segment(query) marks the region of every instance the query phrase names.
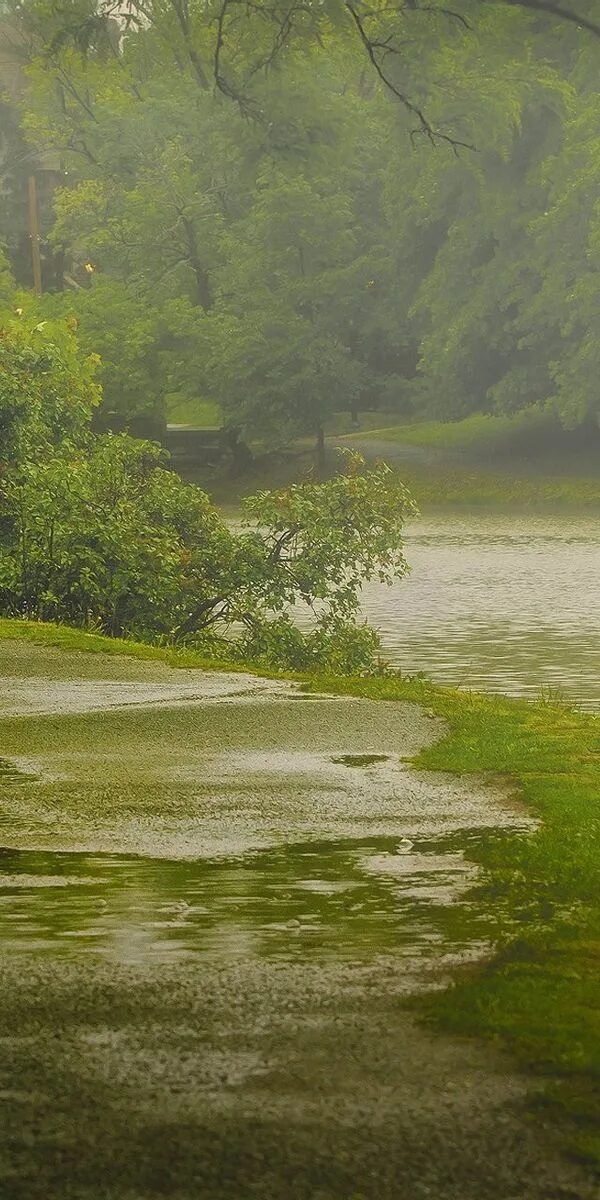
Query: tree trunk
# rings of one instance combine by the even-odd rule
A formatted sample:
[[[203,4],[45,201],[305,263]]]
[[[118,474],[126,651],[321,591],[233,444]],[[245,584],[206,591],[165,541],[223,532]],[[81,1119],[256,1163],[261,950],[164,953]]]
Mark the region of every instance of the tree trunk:
[[[182,223],[187,244],[189,262],[195,278],[196,288],[196,303],[206,311],[212,307],[212,296],[208,274],[200,259],[195,229],[192,222],[189,218],[182,216]]]
[[[316,430],[317,437],[316,446],[317,464],[320,475],[324,473],[326,457],[325,454],[325,437],[323,425],[319,423]]]
[[[244,475],[249,469],[253,461],[252,453],[247,445],[240,437],[240,430],[236,427],[229,427],[225,432],[225,441],[232,457],[230,472],[231,478],[238,478]]]

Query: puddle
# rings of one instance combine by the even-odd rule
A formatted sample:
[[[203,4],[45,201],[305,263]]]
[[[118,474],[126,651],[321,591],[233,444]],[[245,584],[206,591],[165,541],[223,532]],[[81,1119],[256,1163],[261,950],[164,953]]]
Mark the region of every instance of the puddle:
[[[476,910],[448,937],[447,907],[463,899],[477,873],[473,864],[464,859],[460,834],[414,840],[409,851],[397,838],[376,838],[353,841],[294,844],[236,858],[175,861],[116,855],[0,850],[0,936],[3,952],[30,951],[56,957],[96,954],[121,963],[169,961],[198,954],[222,962],[251,958],[364,960],[389,953],[415,955],[471,950],[479,935]],[[479,831],[463,831],[471,845],[486,835]]]
[[[387,761],[390,756],[383,754],[343,754],[345,755],[335,756],[330,759],[333,763],[351,767],[366,767]]]
[[[137,708],[151,709],[199,704],[218,704],[222,703],[251,704],[257,701],[289,699],[293,686],[285,681],[269,680],[241,673],[182,671],[168,682],[103,679],[86,679],[24,678],[17,676],[0,675],[0,717],[80,714]]]
[[[478,872],[465,852],[496,830],[511,837],[529,821],[510,793],[474,777],[464,779],[416,770],[406,759],[438,738],[445,727],[414,706],[348,698],[301,697],[290,684],[235,674],[142,670],[142,664],[111,666],[104,680],[92,677],[93,665],[62,654],[54,663],[63,672],[54,680],[47,675],[50,658],[20,651],[31,672],[17,678],[17,651],[6,665],[0,704],[3,754],[0,778],[0,954],[39,955],[49,961],[88,955],[118,963],[160,963],[201,956],[219,965],[271,959],[305,963],[322,959],[367,962],[378,956],[427,957],[483,947],[490,937],[469,897]],[[35,786],[3,787],[2,780],[28,782],[37,771]]]
[[[21,784],[35,781],[38,778],[35,774],[24,771],[14,762],[0,757],[0,784]]]

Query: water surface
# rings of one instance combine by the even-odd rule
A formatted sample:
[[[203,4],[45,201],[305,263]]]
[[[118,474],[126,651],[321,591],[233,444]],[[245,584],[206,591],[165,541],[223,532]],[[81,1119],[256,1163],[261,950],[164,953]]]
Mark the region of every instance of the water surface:
[[[407,528],[406,551],[412,570],[410,577],[387,588],[375,583],[365,587],[362,609],[382,635],[384,657],[407,672],[424,672],[438,682],[532,698],[545,689],[557,689],[586,708],[600,708],[600,523],[597,517],[560,514],[541,515],[440,513],[416,520]]]
[[[458,953],[472,947],[479,930],[476,910],[448,937],[447,910],[468,894],[478,871],[465,855],[485,839],[514,836],[514,831],[474,829],[435,838],[366,838],[350,841],[294,843],[251,855],[192,861],[154,860],[136,856],[0,849],[0,932],[4,954],[25,951],[71,959],[83,955],[123,964],[171,962],[198,955],[220,963],[251,957],[302,961],[330,959],[363,960],[382,954],[430,955],[441,949]],[[484,928],[479,915],[481,937],[490,935],[489,921]]]

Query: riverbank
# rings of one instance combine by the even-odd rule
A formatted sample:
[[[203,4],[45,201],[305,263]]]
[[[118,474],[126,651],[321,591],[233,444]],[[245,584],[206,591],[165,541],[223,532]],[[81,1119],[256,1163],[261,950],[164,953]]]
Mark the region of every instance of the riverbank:
[[[501,468],[491,465],[486,467],[442,461],[426,455],[421,460],[400,443],[385,440],[382,436],[367,438],[363,435],[346,435],[328,440],[325,474],[333,476],[338,466],[337,448],[357,449],[367,459],[381,458],[398,471],[423,512],[440,510],[537,511],[544,512],[562,511],[597,514],[600,510],[600,478],[529,470],[522,464]],[[238,507],[246,496],[260,490],[284,487],[314,476],[316,468],[313,451],[304,448],[273,460],[266,456],[257,461],[252,471],[238,479],[191,470],[184,472],[185,476],[207,491],[214,503],[225,509]]]
[[[422,507],[534,509],[546,511],[558,508],[594,512],[600,510],[600,434],[586,437],[579,431],[565,431],[551,415],[534,408],[511,416],[474,415],[452,422],[430,420],[385,426],[344,436],[342,444],[356,447],[368,458],[379,455],[398,468]]]
[[[313,685],[387,701],[407,698],[426,705],[449,722],[451,734],[417,756],[416,763],[433,771],[484,772],[513,782],[531,813],[541,818],[541,828],[533,835],[488,843],[473,852],[485,872],[479,897],[499,952],[487,966],[462,973],[455,986],[426,1006],[429,1018],[440,1027],[467,1034],[478,1033],[508,1046],[539,1081],[535,1106],[557,1121],[569,1148],[600,1167],[600,1015],[597,986],[600,957],[600,806],[600,724],[597,716],[588,717],[552,701],[533,704],[442,689],[419,680],[325,680]]]
[[[492,509],[552,511],[558,509],[595,513],[600,511],[600,435],[586,438],[579,431],[565,432],[552,417],[534,408],[508,418],[477,414],[455,422],[427,421],[392,424],[391,414],[372,413],[364,414],[360,429],[352,429],[346,415],[340,413],[327,432],[325,474],[335,473],[339,448],[356,449],[368,459],[382,458],[399,471],[422,509]],[[310,442],[301,442],[276,456],[258,452],[253,469],[241,479],[231,479],[218,472],[191,470],[190,478],[206,489],[217,504],[225,506],[238,505],[245,495],[263,488],[285,487],[316,471],[314,450]]]
[[[442,908],[440,917],[449,940],[491,941],[498,950],[488,965],[454,966],[454,984],[449,990],[417,1000],[417,1012],[442,1030],[482,1037],[516,1055],[535,1081],[533,1096],[537,1123],[555,1123],[557,1136],[577,1155],[600,1167],[598,1076],[600,1072],[600,1016],[597,1003],[597,975],[600,950],[598,855],[600,848],[600,745],[598,720],[553,703],[530,704],[437,688],[423,681],[396,676],[367,679],[318,678],[300,681],[308,694],[317,692],[420,705],[446,722],[448,733],[419,752],[414,762],[416,769],[454,774],[465,779],[483,773],[516,791],[542,826],[534,833],[474,838],[465,854],[484,871],[482,884],[470,901]],[[72,653],[118,654],[190,667],[206,667],[206,661],[156,648],[118,643],[76,631],[5,621],[0,624],[0,638],[18,637],[69,648]]]

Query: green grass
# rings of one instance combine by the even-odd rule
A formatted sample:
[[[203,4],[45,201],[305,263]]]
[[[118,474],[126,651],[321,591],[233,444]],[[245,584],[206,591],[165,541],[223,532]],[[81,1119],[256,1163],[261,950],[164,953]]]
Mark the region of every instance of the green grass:
[[[189,425],[205,429],[220,429],[223,423],[221,410],[218,405],[212,402],[199,399],[182,399],[175,395],[166,398],[166,414],[168,423],[172,424]]]
[[[331,414],[324,423],[327,436],[345,435],[365,431],[376,431],[383,425],[392,425],[397,418],[396,414],[379,410],[358,412],[356,420],[353,420],[351,414],[347,411],[338,411]]]
[[[397,465],[405,481],[423,506],[472,506],[545,508],[554,506],[582,508],[592,510],[600,509],[600,440],[594,443],[582,438],[580,433],[566,433],[552,416],[533,408],[512,416],[488,416],[478,413],[457,422],[432,421],[404,424],[370,431],[360,435],[366,446],[371,441],[389,443],[391,460],[394,446],[416,447],[430,452],[423,462],[399,461]]]
[[[141,660],[161,661],[172,667],[223,670],[245,671],[251,669],[237,663],[218,662],[190,649],[168,646],[161,646],[110,637],[74,628],[41,622],[0,618],[0,640],[24,640],[43,646],[55,647],[70,651],[126,656]]]
[[[532,408],[511,416],[500,416],[476,414],[454,422],[430,421],[403,424],[373,429],[365,436],[376,439],[443,451],[471,451],[484,452],[506,450],[541,437],[555,428],[554,422],[538,409]]]
[[[493,839],[479,855],[485,880],[477,906],[486,913],[498,953],[487,966],[462,971],[455,986],[425,1002],[425,1017],[440,1027],[462,1034],[479,1034],[504,1044],[541,1080],[537,1099],[558,1122],[568,1148],[600,1167],[600,720],[549,702],[533,704],[443,689],[421,681],[319,679],[309,686],[385,700],[405,699],[419,701],[449,721],[450,735],[418,756],[418,766],[462,774],[484,772],[510,780],[532,813],[541,817],[541,827],[532,835]],[[461,919],[450,911],[449,920]]]
[[[448,721],[449,735],[418,756],[419,767],[465,775],[482,772],[507,781],[541,823],[536,833],[489,839],[475,853],[483,869],[483,887],[466,908],[477,912],[480,925],[496,944],[496,954],[487,965],[460,969],[453,988],[417,1001],[420,1014],[439,1027],[463,1035],[481,1035],[507,1047],[540,1081],[534,1100],[552,1118],[570,1150],[600,1168],[600,818],[600,719],[574,711],[551,698],[534,704],[437,687],[423,680],[388,676],[368,678],[316,677],[302,680],[306,690],[355,695],[385,701],[406,700],[422,704]],[[0,620],[0,639],[20,637],[80,651],[123,653],[182,666],[224,666],[202,660],[198,655],[103,638],[98,635],[33,623]],[[449,922],[472,919],[459,905],[448,909]]]
[[[534,475],[526,477],[488,471],[446,466],[436,463],[426,466],[407,462],[398,465],[398,469],[405,483],[413,493],[420,507],[426,509],[434,507],[512,509],[527,508],[538,509],[567,508],[595,512],[600,509],[600,479],[571,476],[558,476]]]

